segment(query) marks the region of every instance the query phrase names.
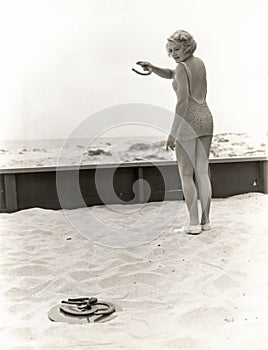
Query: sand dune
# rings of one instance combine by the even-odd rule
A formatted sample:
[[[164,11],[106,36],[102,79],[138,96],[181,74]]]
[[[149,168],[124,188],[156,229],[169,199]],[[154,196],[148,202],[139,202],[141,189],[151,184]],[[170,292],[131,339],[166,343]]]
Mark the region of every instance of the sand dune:
[[[106,207],[96,207],[71,210],[78,221],[83,222],[87,212],[101,213],[107,234],[118,225],[118,231],[127,236],[128,246],[119,249],[97,244],[100,236],[93,237],[94,242],[75,230],[61,210],[55,211],[35,208],[11,214],[1,214],[1,284],[1,340],[3,349],[158,349],[192,349],[197,350],[222,349],[265,350],[268,346],[267,262],[268,224],[267,214],[268,196],[260,193],[252,193],[221,199],[214,199],[212,205],[212,217],[213,229],[196,236],[176,234],[174,228],[184,223],[186,212],[184,204],[178,207],[178,202],[167,202],[167,208],[171,211],[179,210],[179,214],[163,233],[155,238],[151,236],[151,241],[131,248],[132,239],[136,242],[132,230],[120,229],[128,227],[124,215],[128,216],[130,224],[145,225],[156,211],[164,219],[165,211],[160,211],[161,203],[150,203],[136,213],[119,214]],[[64,299],[72,296],[93,296],[115,303],[119,308],[114,319],[105,323],[82,325],[73,325],[51,322],[47,315],[49,309]],[[157,232],[159,221],[153,220],[150,224]]]

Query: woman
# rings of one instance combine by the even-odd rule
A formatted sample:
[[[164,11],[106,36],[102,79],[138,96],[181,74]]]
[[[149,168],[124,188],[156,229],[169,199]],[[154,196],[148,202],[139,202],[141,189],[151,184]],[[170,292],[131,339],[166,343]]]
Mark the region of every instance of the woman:
[[[209,156],[213,132],[213,119],[206,102],[207,87],[205,66],[201,59],[193,55],[196,48],[196,43],[191,34],[183,30],[178,30],[169,37],[166,47],[168,53],[175,61],[177,65],[174,70],[157,67],[148,62],[143,61],[138,62],[143,68],[146,71],[150,70],[162,78],[173,79],[173,87],[177,96],[177,101],[175,115],[170,134],[167,141],[166,149],[176,150],[176,156],[185,200],[189,214],[189,224],[175,231],[190,234],[198,234],[205,230],[211,229],[209,217],[211,201],[211,185],[209,175]],[[199,220],[197,198],[197,192],[200,199],[202,213],[200,222]]]

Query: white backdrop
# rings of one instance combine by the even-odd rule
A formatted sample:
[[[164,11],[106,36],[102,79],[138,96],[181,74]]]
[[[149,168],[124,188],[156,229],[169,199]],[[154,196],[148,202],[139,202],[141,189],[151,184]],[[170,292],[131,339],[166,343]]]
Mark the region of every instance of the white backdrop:
[[[268,92],[268,34],[266,1],[228,0],[221,1],[205,0],[48,0],[2,0],[0,16],[1,56],[0,61],[1,117],[0,139],[40,139],[65,138],[84,119],[94,113],[110,106],[125,103],[148,103],[174,111],[176,99],[170,81],[155,76],[141,77],[131,71],[137,60],[147,60],[159,66],[174,68],[174,62],[166,55],[165,46],[167,37],[177,29],[184,29],[193,33],[198,45],[196,54],[206,62],[208,81],[208,102],[214,115],[216,132],[243,132],[259,130],[267,130]],[[137,131],[131,128],[127,132],[130,136]]]

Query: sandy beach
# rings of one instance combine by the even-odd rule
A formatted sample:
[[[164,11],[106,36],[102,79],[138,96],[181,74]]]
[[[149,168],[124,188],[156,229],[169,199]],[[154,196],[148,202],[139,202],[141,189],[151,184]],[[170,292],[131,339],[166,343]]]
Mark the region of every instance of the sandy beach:
[[[1,2],[0,12],[2,31],[1,49],[0,212],[0,348],[4,350],[268,350],[268,127],[267,123],[268,99],[267,1],[237,1],[117,0],[113,1],[73,0],[7,0]],[[53,320],[51,311],[77,298],[91,298],[114,305],[113,313],[103,322],[81,319],[74,325],[64,312],[56,309],[62,320]],[[193,223],[197,222],[196,210],[187,209],[184,199],[198,199],[199,219],[202,200],[204,220],[211,200],[209,181],[212,189],[210,220],[211,228],[196,235],[181,233],[179,229],[188,224],[189,211]],[[86,314],[97,308],[96,301],[91,310],[89,301],[84,310]],[[78,312],[84,308],[77,303]]]
[[[55,211],[36,208],[0,215],[1,238],[1,348],[6,349],[153,349],[191,349],[195,350],[224,349],[263,350],[268,348],[268,337],[267,333],[268,313],[267,293],[268,261],[267,249],[268,245],[267,218],[268,196],[260,193],[250,193],[227,198],[213,200],[211,217],[213,229],[196,236],[173,233],[175,228],[185,223],[186,209],[184,202],[179,207],[176,201],[165,202],[165,209],[178,212],[176,219],[163,233],[149,242],[133,247],[116,248],[98,243],[99,237],[94,241],[82,235],[70,224],[62,210]],[[105,323],[74,325],[52,322],[48,318],[48,311],[63,299],[79,296],[93,296],[114,303],[118,308],[114,319]],[[147,203],[137,214],[126,213],[116,216],[113,207],[94,207],[77,209],[70,211],[80,224],[89,213],[98,215],[105,224],[108,237],[112,228],[116,227],[127,236],[128,227],[143,227],[164,203]],[[129,236],[121,237],[131,245],[133,230],[129,230]],[[153,219],[151,226],[158,230],[159,221]],[[165,211],[160,212],[159,216],[165,215]]]
[[[175,161],[175,152],[166,152],[166,141],[167,135],[156,137],[101,137],[93,140],[87,139],[65,139],[11,141],[0,141],[0,168],[7,168],[34,167],[65,165],[82,165],[106,163],[136,162]],[[268,140],[267,134],[264,132],[259,134],[253,133],[220,133],[213,136],[210,155],[210,159],[220,158],[249,157],[260,157],[267,156],[267,150]]]

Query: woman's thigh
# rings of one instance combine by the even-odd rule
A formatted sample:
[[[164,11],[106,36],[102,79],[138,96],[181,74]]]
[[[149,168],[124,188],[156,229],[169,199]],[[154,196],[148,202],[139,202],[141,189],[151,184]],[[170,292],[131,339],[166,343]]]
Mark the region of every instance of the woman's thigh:
[[[193,175],[195,166],[196,156],[196,139],[185,141],[176,143],[176,156],[178,164],[179,169],[181,176],[186,175]]]
[[[212,139],[212,136],[208,135],[210,136],[202,136],[198,138],[197,137],[196,147],[196,151],[195,156],[196,154],[195,163],[195,167],[197,171],[203,171],[207,172],[208,171],[209,157]]]

